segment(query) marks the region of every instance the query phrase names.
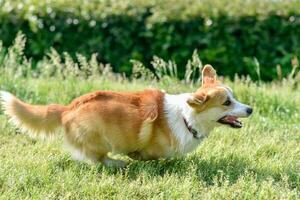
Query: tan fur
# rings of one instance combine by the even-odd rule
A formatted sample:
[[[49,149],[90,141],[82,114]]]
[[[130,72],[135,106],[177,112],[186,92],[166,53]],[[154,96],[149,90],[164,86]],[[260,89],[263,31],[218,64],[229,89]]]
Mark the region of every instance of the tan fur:
[[[107,153],[111,152],[127,154],[133,158],[146,160],[151,159],[156,159],[163,156],[168,153],[165,147],[176,146],[176,141],[171,135],[163,113],[163,101],[164,93],[158,90],[146,90],[141,92],[122,92],[100,91],[84,95],[72,101],[71,105],[63,106],[55,104],[46,106],[35,106],[27,104],[14,97],[11,101],[3,103],[5,112],[17,126],[27,131],[32,135],[46,137],[55,133],[55,129],[60,126],[64,127],[66,140],[69,145],[82,153],[87,158],[93,161],[102,161],[107,157]]]
[[[33,136],[50,137],[59,126],[61,126],[61,113],[65,111],[66,107],[56,104],[52,104],[47,106],[31,105],[23,102],[11,95],[10,97],[10,101],[2,101],[2,103],[5,113],[9,116],[12,123],[19,127],[24,131]]]
[[[189,99],[188,104],[199,112],[201,112],[209,108],[216,106],[222,107],[222,103],[225,102],[225,101],[227,97],[227,93],[224,87],[218,87],[221,83],[217,80],[217,76],[216,72],[211,65],[205,65],[205,66],[202,71],[202,86],[193,94],[194,98],[194,99]]]
[[[80,150],[91,159],[96,161],[105,158],[108,152],[120,153],[133,155],[142,159],[156,159],[164,153],[164,145],[169,145],[172,141],[170,133],[165,121],[162,109],[163,98],[164,94],[158,90],[144,90],[146,91],[133,93],[125,92],[120,92],[100,91],[82,96],[74,100],[70,105],[70,109],[63,113],[62,121],[66,131],[66,137],[69,144]]]

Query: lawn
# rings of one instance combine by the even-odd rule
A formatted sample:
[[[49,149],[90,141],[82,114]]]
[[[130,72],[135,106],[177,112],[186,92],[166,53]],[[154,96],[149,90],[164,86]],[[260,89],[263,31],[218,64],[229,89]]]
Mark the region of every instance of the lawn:
[[[253,82],[246,78],[225,79],[226,84],[232,87],[237,98],[241,101],[252,106],[255,110],[251,117],[243,120],[245,126],[241,129],[233,129],[224,126],[215,129],[209,137],[202,143],[196,151],[181,158],[145,162],[131,160],[125,156],[115,155],[127,161],[129,165],[124,169],[108,168],[99,163],[94,165],[72,160],[69,154],[63,149],[63,133],[49,142],[31,138],[9,124],[7,118],[0,111],[0,199],[256,199],[300,199],[300,103],[299,82],[300,74],[294,71],[285,79],[267,83]],[[162,89],[170,93],[190,92],[195,91],[200,84],[192,81],[194,67],[190,66],[185,81],[179,81],[172,76],[176,71],[172,65],[156,59],[155,67],[162,70],[157,74],[161,81],[149,78],[149,72],[141,70],[141,66],[139,62],[134,62],[137,78],[125,78],[119,74],[113,74],[108,66],[98,64],[93,56],[90,60],[78,55],[79,64],[74,61],[65,53],[63,60],[53,51],[40,63],[34,66],[28,60],[23,57],[24,43],[20,35],[11,48],[3,51],[0,44],[0,90],[10,91],[24,101],[35,104],[43,104],[56,103],[66,104],[76,97],[85,93],[96,90],[135,91],[150,87]],[[201,66],[201,61],[194,56],[191,63],[195,66]]]
[[[217,128],[199,147],[196,151],[182,158],[146,162],[136,161],[123,157],[130,164],[123,170],[104,167],[102,164],[92,165],[72,160],[70,156],[63,148],[63,134],[51,141],[43,141],[31,138],[21,133],[9,124],[6,117],[1,113],[0,118],[0,199],[7,199],[143,199],[151,198],[156,199],[300,199],[300,117],[299,113],[300,105],[300,94],[295,90],[290,82],[257,84],[237,79],[233,81],[226,81],[233,89],[238,99],[253,106],[255,111],[252,117],[244,120],[244,126],[241,130],[224,127]],[[172,93],[193,91],[197,88],[197,84],[184,84],[172,79],[166,79],[160,82],[153,81],[129,80],[118,77],[95,77],[87,79],[77,78],[64,79],[60,78],[27,78],[18,77],[2,73],[0,77],[0,88],[14,93],[22,99],[31,103],[50,103],[54,102],[66,104],[73,98],[90,91],[99,90],[140,90],[150,87],[160,88]]]

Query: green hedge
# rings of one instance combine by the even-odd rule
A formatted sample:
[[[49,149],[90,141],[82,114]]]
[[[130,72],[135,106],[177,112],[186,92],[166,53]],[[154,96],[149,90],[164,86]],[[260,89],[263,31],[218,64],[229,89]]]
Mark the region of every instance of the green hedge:
[[[256,58],[260,64],[261,76],[262,80],[270,80],[277,77],[276,65],[281,65],[283,76],[291,71],[291,61],[293,57],[300,57],[300,1],[286,0],[254,0],[250,1],[238,0],[166,0],[162,1],[156,0],[113,0],[97,1],[73,0],[66,1],[62,0],[42,1],[35,0],[23,2],[23,0],[0,0],[0,38],[7,47],[14,39],[17,32],[21,30],[28,38],[27,46],[25,54],[37,61],[53,47],[60,53],[66,51],[73,55],[77,52],[87,56],[97,51],[100,62],[111,63],[116,71],[130,73],[132,66],[129,59],[136,59],[141,61],[151,68],[150,62],[154,54],[168,60],[173,60],[178,64],[179,74],[182,78],[187,59],[191,57],[193,51],[197,49],[203,63],[211,63],[218,69],[219,73],[233,77],[235,73],[242,74],[250,74],[253,79],[257,78],[257,67]]]

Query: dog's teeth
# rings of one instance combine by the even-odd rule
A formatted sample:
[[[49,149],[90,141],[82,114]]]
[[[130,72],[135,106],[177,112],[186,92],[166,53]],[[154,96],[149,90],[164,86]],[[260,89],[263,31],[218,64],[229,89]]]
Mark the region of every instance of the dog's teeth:
[[[233,122],[233,125],[238,128],[242,127],[242,123],[241,122],[236,120],[236,121]]]

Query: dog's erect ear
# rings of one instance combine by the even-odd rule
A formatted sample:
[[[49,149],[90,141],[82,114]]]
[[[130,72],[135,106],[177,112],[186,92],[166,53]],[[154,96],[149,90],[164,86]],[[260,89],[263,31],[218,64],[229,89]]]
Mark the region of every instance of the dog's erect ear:
[[[205,103],[208,99],[208,96],[206,94],[202,93],[198,93],[198,94],[193,95],[193,97],[189,98],[187,101],[187,102],[191,107],[199,109],[202,108]]]
[[[215,69],[210,65],[205,65],[202,71],[202,85],[210,84],[214,84],[217,80],[217,75]]]

